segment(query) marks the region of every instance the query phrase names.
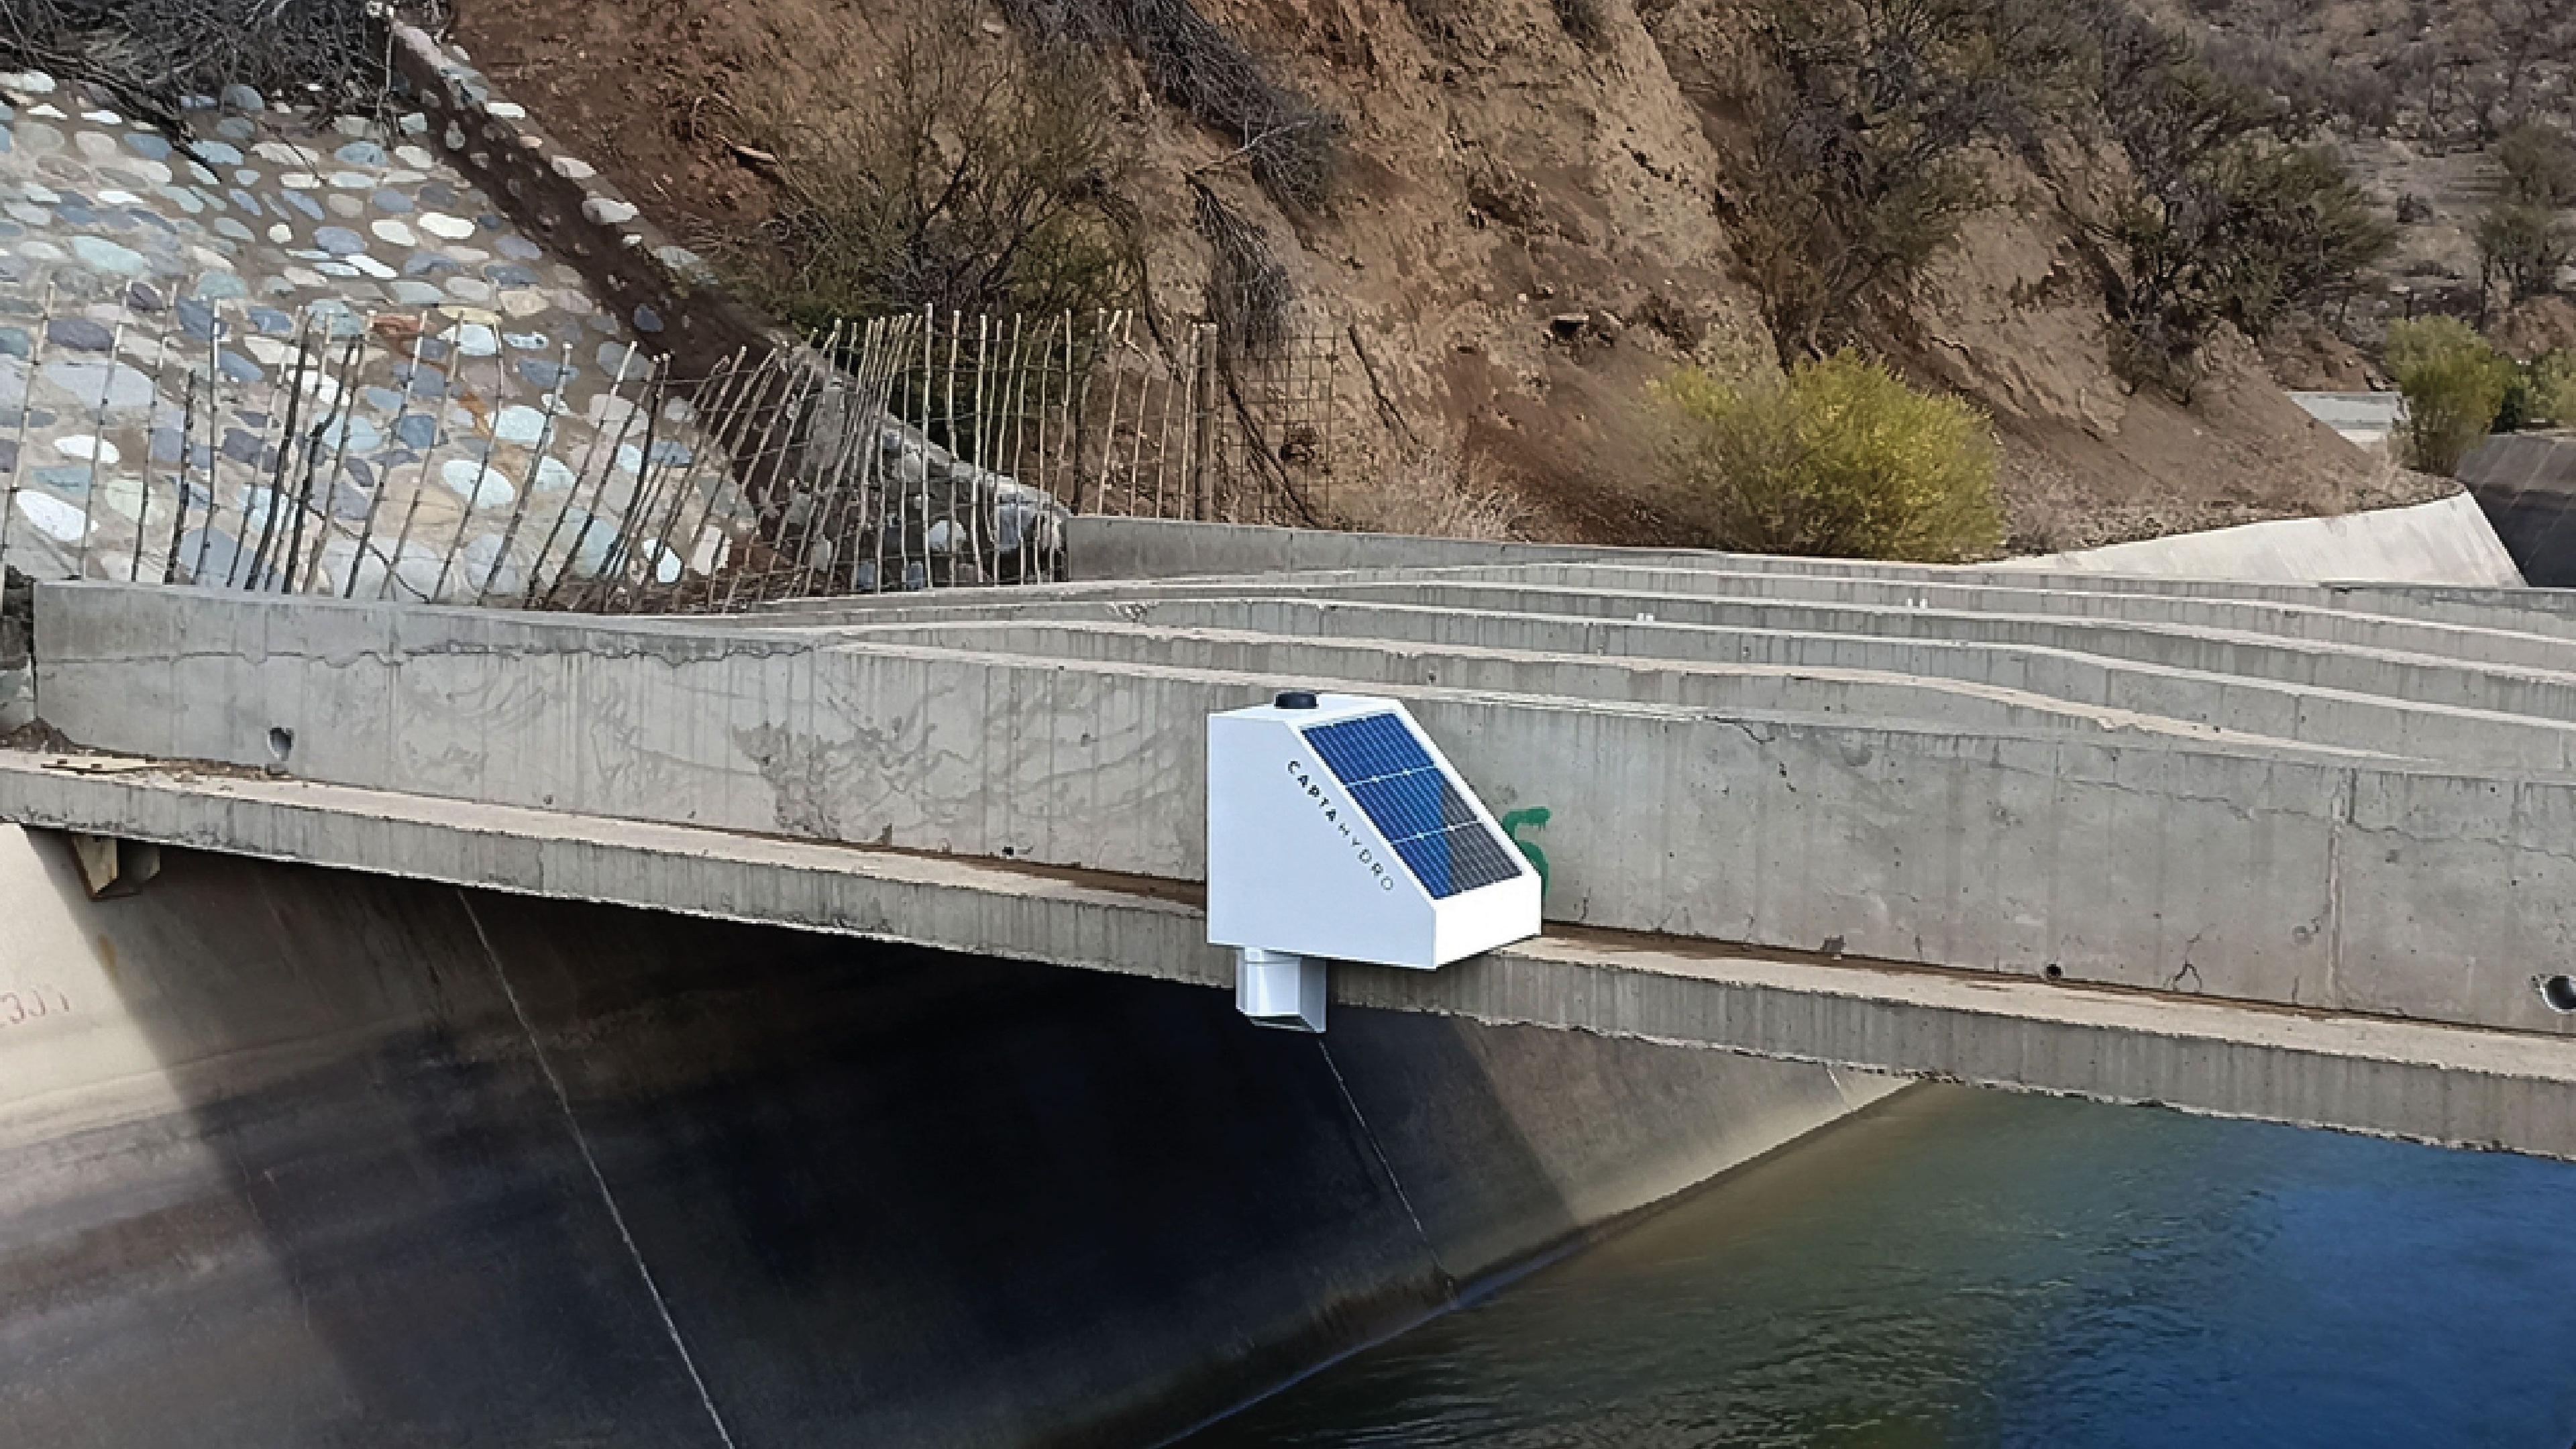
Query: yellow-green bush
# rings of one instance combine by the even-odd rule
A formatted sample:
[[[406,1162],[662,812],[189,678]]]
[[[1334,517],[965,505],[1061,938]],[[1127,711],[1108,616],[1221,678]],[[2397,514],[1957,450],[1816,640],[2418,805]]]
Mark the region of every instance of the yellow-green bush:
[[[2445,316],[2395,324],[2389,330],[2385,355],[2408,405],[2407,432],[2411,465],[2422,471],[2448,476],[2497,422],[2516,380],[2516,366],[2467,325]]]
[[[1686,369],[1655,388],[1670,427],[1663,452],[1662,492],[1668,508],[1708,546],[1750,552],[1947,562],[1993,553],[2002,543],[2002,521],[1995,490],[1997,450],[1985,415],[1963,401],[1919,393],[1882,365],[1844,353],[1793,367],[1784,377],[1738,386]]]
[[[2561,350],[2550,353],[2523,367],[2519,385],[2522,394],[2521,423],[2525,427],[2576,429],[2576,352]]]
[[[2445,354],[2473,351],[2492,351],[2491,344],[2468,323],[2447,315],[2433,315],[2390,324],[2383,347],[2385,364],[2391,377],[2400,379],[2423,364]]]

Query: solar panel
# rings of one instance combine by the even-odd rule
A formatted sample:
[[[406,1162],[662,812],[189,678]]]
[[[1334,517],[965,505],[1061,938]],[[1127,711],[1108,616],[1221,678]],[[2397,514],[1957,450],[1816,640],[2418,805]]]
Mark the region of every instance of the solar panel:
[[[1394,714],[1378,714],[1305,729],[1300,732],[1433,899],[1442,899],[1517,877],[1522,869],[1517,853],[1484,824],[1403,722]]]

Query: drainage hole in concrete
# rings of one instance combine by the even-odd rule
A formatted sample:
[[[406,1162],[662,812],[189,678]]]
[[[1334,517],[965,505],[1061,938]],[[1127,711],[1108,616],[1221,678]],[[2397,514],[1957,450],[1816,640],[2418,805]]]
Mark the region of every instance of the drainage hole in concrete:
[[[269,729],[267,738],[272,765],[282,766],[287,763],[295,743],[294,731],[288,727],[276,726]]]
[[[2061,966],[2051,963],[2044,968],[2043,974],[2046,979],[2052,981],[2060,980],[2063,974]]]
[[[2563,974],[2547,977],[2540,982],[2540,992],[2545,1003],[2553,1010],[2563,1014],[2576,1013],[2576,978]]]

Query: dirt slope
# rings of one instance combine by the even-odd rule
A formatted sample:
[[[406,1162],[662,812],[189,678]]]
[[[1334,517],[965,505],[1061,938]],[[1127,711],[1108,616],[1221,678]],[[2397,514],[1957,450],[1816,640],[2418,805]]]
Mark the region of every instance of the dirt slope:
[[[1216,174],[1227,201],[1265,230],[1298,285],[1301,330],[1344,336],[1362,360],[1341,367],[1333,511],[1351,524],[1449,531],[1511,526],[1534,537],[1649,542],[1666,531],[1639,487],[1649,460],[1643,388],[1685,359],[1732,372],[1768,365],[1774,351],[1716,214],[1725,154],[1746,128],[1727,100],[1747,29],[1732,0],[1604,0],[1605,27],[1590,46],[1569,38],[1551,0],[1203,0],[1203,8],[1349,122],[1349,161],[1332,202],[1291,217],[1230,169]],[[2190,409],[2128,392],[2110,375],[2097,290],[2046,186],[2024,172],[1925,279],[1885,344],[1919,378],[1958,389],[1992,410],[2007,444],[2007,500],[2017,547],[2066,548],[2260,517],[2347,509],[2424,495],[2425,482],[2389,472],[2310,421],[2268,380],[2250,347],[2228,348]],[[729,150],[730,97],[873,32],[867,0],[462,0],[456,36],[512,95],[683,235],[745,235],[766,214],[768,184]],[[1182,176],[1226,156],[1233,142],[1154,102],[1137,73],[1120,90],[1145,160],[1132,199],[1145,223],[1155,303],[1177,318],[1195,315],[1207,265]],[[986,42],[1012,44],[999,18],[987,19]],[[867,75],[798,78],[864,86]],[[1501,507],[1461,501],[1491,491]]]

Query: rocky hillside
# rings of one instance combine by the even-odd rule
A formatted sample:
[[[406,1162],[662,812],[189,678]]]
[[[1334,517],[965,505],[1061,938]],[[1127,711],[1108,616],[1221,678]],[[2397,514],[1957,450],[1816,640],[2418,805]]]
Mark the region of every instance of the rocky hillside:
[[[1210,293],[1209,199],[1245,224],[1282,271],[1294,330],[1343,339],[1333,511],[1360,526],[1635,542],[1670,535],[1649,491],[1649,384],[1687,361],[1732,374],[1778,365],[1780,309],[1747,266],[1747,221],[1770,215],[1749,177],[1778,80],[1753,0],[1198,0],[1197,11],[1257,60],[1257,71],[1337,127],[1330,179],[1306,194],[1261,174],[1244,136],[1218,128],[1142,47],[1099,36],[1091,50],[1124,151],[1114,210],[1140,248],[1145,291],[1162,316],[1200,316]],[[2270,516],[2348,509],[2425,496],[2427,481],[2392,472],[2307,419],[2270,379],[2256,347],[2223,326],[2201,347],[2187,400],[2124,380],[2106,318],[2103,234],[2096,127],[2081,118],[1969,147],[1979,183],[1930,254],[1868,286],[1840,334],[1989,409],[2006,444],[2006,499],[2015,548],[2073,547]],[[903,25],[870,0],[459,0],[455,36],[512,95],[682,234],[738,256],[769,244],[785,193],[779,116],[794,141],[799,106],[827,108],[893,84]],[[1015,50],[1077,5],[1016,3],[975,13],[969,44]]]
[[[2576,5],[2550,0],[2161,0],[2163,16],[2196,36],[2220,69],[2314,117],[2379,206],[2399,224],[2395,245],[2354,307],[2286,332],[2271,351],[2282,380],[2296,386],[2350,388],[2378,381],[2377,339],[2387,320],[2432,310],[2484,320],[2505,347],[2523,357],[2576,344],[2576,308],[2565,297],[2515,298],[2490,289],[2475,234],[2504,188],[2499,144],[2519,126],[2576,137]]]

